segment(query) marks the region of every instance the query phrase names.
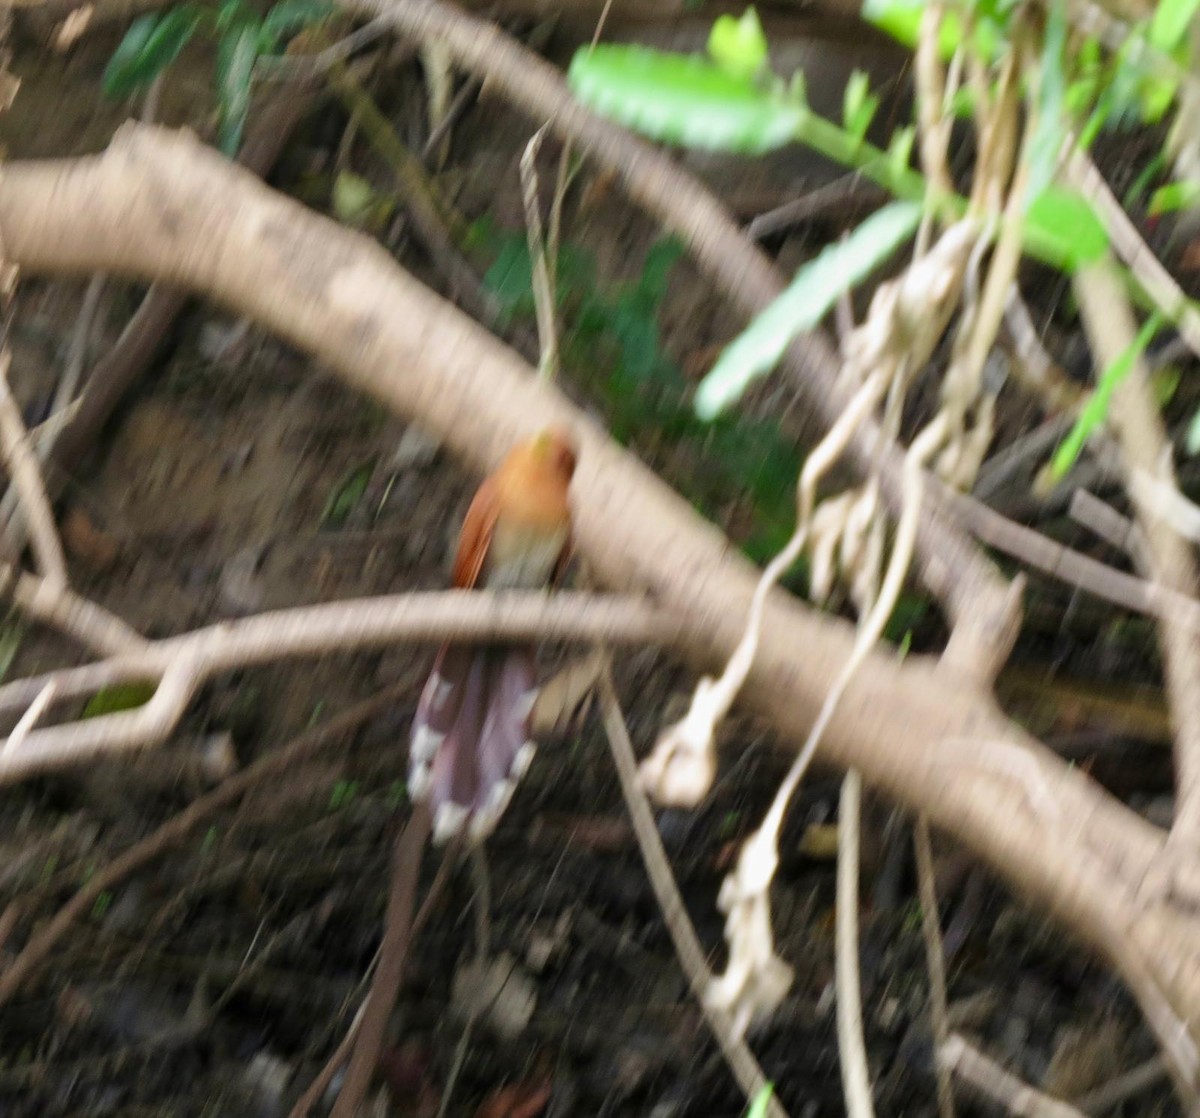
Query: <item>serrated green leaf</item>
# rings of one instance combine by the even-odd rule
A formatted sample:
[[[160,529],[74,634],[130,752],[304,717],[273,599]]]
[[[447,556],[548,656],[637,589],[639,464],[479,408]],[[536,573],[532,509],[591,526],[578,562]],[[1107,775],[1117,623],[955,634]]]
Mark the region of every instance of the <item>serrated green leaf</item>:
[[[1050,470],[1052,479],[1056,482],[1064,478],[1078,458],[1087,439],[1095,429],[1105,422],[1109,412],[1113,392],[1126,377],[1162,325],[1163,317],[1156,311],[1143,325],[1134,339],[1101,373],[1095,390],[1084,406],[1071,429],[1052,457]]]
[[[695,412],[701,419],[711,420],[738,400],[753,381],[763,375],[777,362],[792,339],[801,332],[815,328],[842,293],[853,288],[915,232],[923,210],[919,203],[898,202],[888,205],[860,224],[847,239],[829,247],[800,269],[788,288],[725,349],[718,361],[700,385],[695,398]]]
[[[700,149],[759,155],[792,142],[808,110],[805,106],[758,86],[748,78],[738,78],[700,57],[669,54],[638,46],[600,45],[593,49],[581,48],[573,58],[567,78],[577,97],[598,112],[653,139]]]
[[[236,155],[249,110],[254,65],[260,53],[262,26],[256,18],[245,20],[227,34],[218,45],[217,68],[217,88],[219,112],[219,147],[230,158]]]
[[[751,6],[738,18],[726,13],[715,21],[709,36],[707,47],[710,56],[720,69],[736,77],[745,78],[756,74],[767,64],[768,52],[767,41],[755,8]]]
[[[1200,8],[1200,0],[1158,0],[1148,32],[1148,41],[1160,50],[1171,53],[1182,40],[1190,23]]]
[[[1052,184],[1029,204],[1025,219],[1025,241],[1044,259],[1055,261],[1058,266],[1069,273],[1081,266],[1099,259],[1108,250],[1109,240],[1106,229],[1089,202],[1078,192]]]
[[[201,18],[201,12],[190,3],[164,13],[143,15],[134,21],[111,57],[104,73],[102,87],[105,94],[114,98],[126,96],[149,86],[155,78],[174,62],[194,33]]]
[[[149,682],[130,682],[111,686],[98,691],[85,705],[82,715],[84,720],[134,709],[142,706],[152,698],[156,690],[156,685]]]

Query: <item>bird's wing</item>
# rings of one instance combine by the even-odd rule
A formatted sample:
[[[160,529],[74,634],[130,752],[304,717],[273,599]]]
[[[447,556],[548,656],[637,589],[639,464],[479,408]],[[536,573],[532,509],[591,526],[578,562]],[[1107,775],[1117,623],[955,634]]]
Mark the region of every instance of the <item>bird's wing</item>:
[[[478,489],[465,517],[453,566],[452,580],[454,587],[462,589],[473,589],[478,582],[491,541],[499,510],[497,487],[493,479],[489,477]]]

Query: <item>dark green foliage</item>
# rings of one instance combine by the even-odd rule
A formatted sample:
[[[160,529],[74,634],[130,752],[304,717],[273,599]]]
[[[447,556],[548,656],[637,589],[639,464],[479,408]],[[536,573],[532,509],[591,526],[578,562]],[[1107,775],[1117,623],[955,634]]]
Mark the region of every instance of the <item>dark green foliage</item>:
[[[201,10],[193,4],[186,4],[166,12],[145,15],[136,19],[110,59],[103,78],[103,90],[109,97],[123,97],[147,88],[155,78],[174,62],[194,33],[203,16]]]
[[[188,3],[164,12],[145,15],[136,19],[110,59],[102,86],[109,97],[129,96],[145,89],[176,60],[198,29],[218,41],[215,77],[219,120],[219,148],[230,156],[236,154],[248,115],[254,69],[259,58],[279,52],[286,40],[303,28],[325,21],[334,10],[331,0],[281,0],[263,17],[239,0],[226,0],[217,8]]]

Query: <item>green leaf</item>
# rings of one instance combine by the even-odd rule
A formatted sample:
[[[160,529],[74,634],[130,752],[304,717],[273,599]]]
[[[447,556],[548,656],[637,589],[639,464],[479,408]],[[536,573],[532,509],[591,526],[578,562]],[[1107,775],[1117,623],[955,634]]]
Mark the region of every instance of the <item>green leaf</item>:
[[[186,4],[165,13],[141,16],[133,22],[108,62],[103,78],[103,92],[111,98],[123,97],[149,86],[155,78],[174,62],[192,36],[201,18],[199,10],[191,4]]]
[[[753,77],[766,65],[768,57],[767,41],[755,8],[750,5],[739,19],[729,14],[722,15],[715,21],[709,36],[707,47],[710,58],[725,72],[739,78]]]
[[[248,18],[232,29],[218,44],[217,69],[217,87],[219,110],[219,147],[230,158],[236,155],[249,110],[253,69],[260,52],[262,27],[256,18]]]
[[[1149,42],[1160,50],[1170,52],[1178,46],[1200,6],[1200,0],[1158,0],[1148,34]]]
[[[869,77],[864,71],[855,70],[847,83],[844,93],[843,115],[844,127],[855,139],[862,140],[879,105],[879,98],[869,92]]]
[[[1082,409],[1071,430],[1057,449],[1051,461],[1051,477],[1056,482],[1064,478],[1078,458],[1087,439],[1107,418],[1113,393],[1119,384],[1123,381],[1162,325],[1162,314],[1156,311],[1143,325],[1134,339],[1110,365],[1103,370],[1095,390]]]
[[[1191,420],[1186,434],[1185,445],[1188,454],[1194,456],[1200,451],[1200,408],[1198,408],[1194,414]]]
[[[1104,225],[1088,201],[1078,192],[1051,183],[1030,205],[1025,216],[1025,241],[1044,259],[1053,259],[1064,271],[1073,272],[1080,266],[1098,260],[1108,250],[1109,238]]]
[[[267,14],[263,22],[263,29],[266,37],[274,46],[284,39],[307,27],[322,23],[333,14],[335,7],[329,0],[280,0]]]
[[[669,54],[637,46],[599,45],[593,49],[581,48],[573,58],[567,78],[576,95],[597,112],[652,138],[698,149],[757,154],[778,148],[792,141],[808,111],[806,105],[758,87],[750,78],[734,76],[700,57]]]
[[[249,10],[241,0],[223,0],[218,10],[216,21],[216,29],[221,35],[230,30],[242,26],[248,22],[257,20],[257,16]]]
[[[1028,198],[1037,198],[1054,179],[1066,133],[1064,72],[1067,23],[1064,8],[1064,0],[1052,0],[1047,6],[1047,17],[1041,59],[1037,119],[1029,150],[1029,169]]]
[[[768,1082],[757,1092],[746,1113],[746,1118],[765,1118],[771,1100],[773,1096],[773,1085]]]
[[[142,706],[152,698],[157,686],[149,682],[131,682],[111,686],[98,691],[86,704],[82,713],[83,720],[135,709]]]
[[[911,154],[916,134],[915,126],[910,125],[896,130],[893,134],[888,147],[888,159],[893,175],[898,177],[910,167]]]
[[[372,476],[374,468],[374,460],[360,466],[347,475],[334,490],[327,501],[320,520],[322,526],[336,528],[342,526],[362,499]]]
[[[926,4],[924,0],[864,0],[861,13],[864,19],[906,46],[915,49],[920,37],[920,24]],[[963,42],[963,24],[957,13],[947,10],[943,16],[939,36],[939,52],[944,61],[949,59]]]
[[[1193,208],[1200,204],[1200,182],[1190,181],[1170,183],[1156,190],[1150,200],[1148,211],[1151,216],[1156,216],[1171,212]]]
[[[763,375],[779,360],[790,341],[800,332],[815,328],[842,293],[853,288],[915,232],[923,210],[918,203],[898,202],[888,205],[863,222],[846,240],[829,247],[799,270],[789,287],[726,348],[718,361],[700,385],[695,398],[695,410],[700,419],[711,420],[739,399],[751,382]]]

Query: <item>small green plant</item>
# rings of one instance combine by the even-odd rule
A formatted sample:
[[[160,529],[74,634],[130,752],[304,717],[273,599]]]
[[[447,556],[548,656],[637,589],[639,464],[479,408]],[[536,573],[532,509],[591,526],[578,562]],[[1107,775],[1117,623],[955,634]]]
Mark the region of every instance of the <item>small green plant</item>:
[[[199,32],[217,40],[215,73],[219,128],[219,146],[228,156],[237,153],[248,112],[254,68],[259,58],[280,52],[287,40],[303,28],[326,21],[334,9],[330,0],[280,0],[262,16],[240,0],[226,0],[217,7],[186,3],[164,12],[147,14],[135,20],[110,59],[103,78],[103,91],[112,98],[125,97],[146,89],[175,62],[186,45]]]

